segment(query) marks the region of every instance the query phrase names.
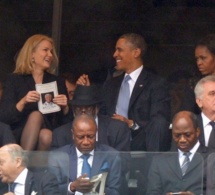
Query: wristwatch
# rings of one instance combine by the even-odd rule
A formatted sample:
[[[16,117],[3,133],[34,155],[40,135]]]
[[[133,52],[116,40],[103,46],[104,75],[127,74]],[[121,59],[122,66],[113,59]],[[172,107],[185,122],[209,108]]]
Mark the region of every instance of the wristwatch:
[[[133,121],[131,125],[129,127],[130,129],[135,130],[135,129],[137,126],[137,124]]]

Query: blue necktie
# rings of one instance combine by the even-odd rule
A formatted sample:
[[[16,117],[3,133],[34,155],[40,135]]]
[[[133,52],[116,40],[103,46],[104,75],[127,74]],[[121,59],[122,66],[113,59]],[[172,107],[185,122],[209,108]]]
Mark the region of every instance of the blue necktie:
[[[15,187],[17,183],[12,183],[10,184],[9,185],[9,192],[13,192],[14,194]]]
[[[183,162],[181,167],[182,173],[183,177],[184,176],[187,170],[190,163],[190,161],[189,157],[191,153],[190,152],[186,152],[183,154],[185,157],[185,158]]]
[[[90,154],[84,154],[80,157],[83,158],[82,174],[82,175],[86,173],[89,178],[91,178],[91,168],[89,162],[88,164],[88,159],[90,156]]]
[[[121,87],[119,93],[118,99],[116,107],[116,113],[125,117],[128,118],[128,109],[130,98],[130,90],[128,81],[131,79],[130,75],[127,75],[124,79],[121,85]]]

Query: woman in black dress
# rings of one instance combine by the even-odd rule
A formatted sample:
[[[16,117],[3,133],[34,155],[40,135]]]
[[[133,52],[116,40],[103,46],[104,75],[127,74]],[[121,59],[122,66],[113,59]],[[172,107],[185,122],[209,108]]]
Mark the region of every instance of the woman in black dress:
[[[16,67],[13,73],[9,75],[5,85],[4,92],[0,109],[0,121],[4,122],[10,125],[14,131],[14,134],[18,143],[26,150],[32,150],[36,149],[41,150],[48,150],[52,140],[52,129],[62,124],[61,123],[61,119],[70,112],[67,101],[67,92],[64,80],[54,74],[57,67],[58,61],[53,40],[48,36],[37,34],[28,38],[18,55],[16,62]],[[35,90],[35,84],[42,84],[56,81],[59,95],[57,95],[53,98],[53,102],[61,107],[61,111],[48,114],[42,114],[38,109],[38,102],[42,96]]]

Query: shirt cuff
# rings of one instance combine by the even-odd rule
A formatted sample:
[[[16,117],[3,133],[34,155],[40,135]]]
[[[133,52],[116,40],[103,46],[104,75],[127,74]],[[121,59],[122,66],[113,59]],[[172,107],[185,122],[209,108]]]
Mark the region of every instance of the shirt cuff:
[[[69,194],[74,195],[75,193],[76,192],[72,192],[70,189],[70,185],[73,183],[71,181],[68,186],[68,190]]]

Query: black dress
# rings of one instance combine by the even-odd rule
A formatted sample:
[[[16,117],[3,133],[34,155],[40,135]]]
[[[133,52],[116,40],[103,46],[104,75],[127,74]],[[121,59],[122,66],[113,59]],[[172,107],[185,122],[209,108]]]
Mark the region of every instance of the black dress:
[[[28,117],[30,113],[34,111],[38,111],[38,103],[36,102],[31,103],[27,104],[22,112],[18,111],[16,107],[17,102],[18,102],[30,91],[35,90],[35,82],[31,74],[25,75],[15,74],[17,73],[13,73],[8,76],[5,85],[2,101],[0,107],[0,121],[9,124],[14,132],[17,142],[19,143],[21,136],[22,130],[26,123]],[[48,114],[44,114],[45,127],[51,130],[61,125],[64,116],[62,111],[57,112]],[[65,82],[62,78],[52,74],[45,72],[42,83],[47,83],[55,81],[57,82],[58,94],[64,94],[68,97]]]

